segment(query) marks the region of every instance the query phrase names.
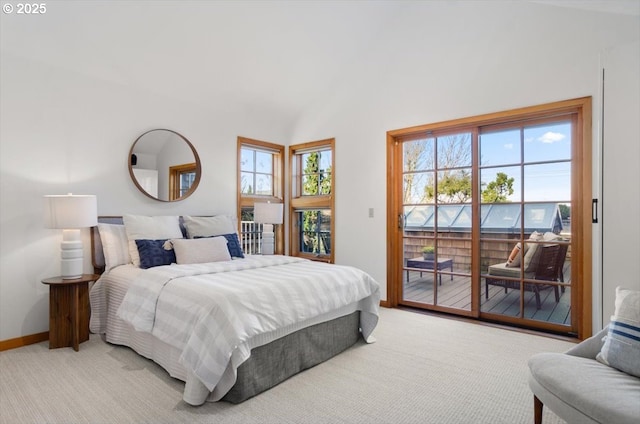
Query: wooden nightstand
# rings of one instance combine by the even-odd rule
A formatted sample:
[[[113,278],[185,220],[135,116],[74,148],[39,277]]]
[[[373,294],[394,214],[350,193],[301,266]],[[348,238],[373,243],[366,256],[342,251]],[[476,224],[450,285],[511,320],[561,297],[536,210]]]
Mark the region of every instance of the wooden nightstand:
[[[45,278],[42,283],[50,286],[50,312],[49,335],[49,348],[72,347],[75,351],[79,351],[79,344],[89,339],[89,310],[88,283],[98,279],[100,275],[92,274],[84,274],[78,279],[62,279],[62,277]]]

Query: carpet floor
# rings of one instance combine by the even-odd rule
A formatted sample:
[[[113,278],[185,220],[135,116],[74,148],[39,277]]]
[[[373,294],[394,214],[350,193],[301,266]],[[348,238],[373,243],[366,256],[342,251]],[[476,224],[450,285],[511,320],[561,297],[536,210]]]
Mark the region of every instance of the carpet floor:
[[[163,369],[127,348],[108,344],[95,334],[75,352],[70,348],[49,350],[46,342],[0,352],[0,423],[258,423],[363,423],[483,423],[500,424],[533,423],[533,397],[527,385],[527,358],[542,351],[562,352],[572,347],[573,343],[552,338],[401,310],[381,308],[379,324],[374,333],[377,343],[367,344],[361,342],[339,355],[290,379],[271,389],[238,405],[220,402],[193,407],[182,401],[183,383],[170,377]],[[556,415],[545,408],[543,420],[545,424],[563,423]]]

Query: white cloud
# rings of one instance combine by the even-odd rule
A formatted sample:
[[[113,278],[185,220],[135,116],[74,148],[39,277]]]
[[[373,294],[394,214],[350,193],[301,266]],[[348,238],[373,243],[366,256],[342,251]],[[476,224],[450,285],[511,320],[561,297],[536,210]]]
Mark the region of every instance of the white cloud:
[[[552,132],[547,132],[537,139],[540,141],[544,143],[549,144],[561,141],[562,140],[567,137],[564,134]]]
[[[513,149],[513,143],[508,143],[504,145],[504,148],[509,150]]]

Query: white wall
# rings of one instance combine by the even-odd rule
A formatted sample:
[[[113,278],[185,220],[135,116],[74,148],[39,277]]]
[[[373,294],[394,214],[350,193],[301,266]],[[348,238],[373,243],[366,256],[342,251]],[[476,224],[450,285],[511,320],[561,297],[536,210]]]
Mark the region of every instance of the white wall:
[[[305,111],[293,134],[294,141],[336,137],[336,262],[360,266],[382,283],[386,283],[386,131],[543,103],[586,96],[594,96],[594,161],[599,161],[598,152],[600,120],[600,55],[606,48],[640,38],[640,22],[638,17],[601,14],[520,2],[506,4],[413,2],[398,15],[371,44],[363,64],[348,71],[347,77],[321,100]],[[594,316],[600,317],[599,275],[594,273]],[[609,141],[618,144],[618,154],[624,155],[626,145],[637,143],[639,139],[622,137]],[[600,241],[595,240],[593,260],[598,263]],[[594,174],[594,196],[597,197],[600,174]],[[636,231],[640,223],[636,219],[624,221]],[[367,209],[375,208],[375,218],[367,218]],[[630,256],[640,257],[636,243]]]
[[[41,279],[60,274],[59,247],[61,231],[43,229],[42,196],[46,194],[96,194],[99,215],[120,215],[124,213],[157,214],[194,214],[235,213],[236,191],[236,140],[239,135],[281,142],[287,137],[281,122],[265,111],[249,117],[235,104],[193,104],[51,67],[3,52],[0,71],[2,80],[0,143],[0,226],[0,340],[48,331],[48,287],[40,283]],[[186,200],[175,203],[156,202],[141,194],[133,184],[128,173],[128,152],[137,137],[151,128],[166,128],[175,130],[187,137],[198,151],[203,167],[199,189]],[[87,256],[86,273],[92,269]],[[90,244],[86,238],[85,252]]]
[[[294,15],[305,7],[286,8],[285,17],[305,34],[290,44],[296,49],[280,51],[276,61],[288,63],[290,87],[268,87],[256,102],[244,88],[269,79],[262,69],[239,69],[202,49],[188,54],[190,39],[166,38],[166,23],[174,21],[179,3],[163,3],[163,9],[142,1],[137,9],[118,10],[124,3],[98,2],[99,11],[84,19],[82,15],[94,2],[53,3],[44,17],[2,16],[2,57],[0,69],[0,341],[48,330],[48,288],[39,280],[59,273],[59,231],[42,229],[42,195],[69,193],[97,195],[99,215],[234,213],[236,197],[236,136],[242,136],[286,144],[336,137],[336,262],[362,267],[386,287],[386,130],[588,95],[599,96],[599,55],[604,49],[640,38],[638,17],[600,14],[519,2],[406,2],[393,15],[383,15],[382,3],[373,3],[361,19],[389,17],[385,25],[376,25],[377,36],[356,55],[335,45],[342,59],[339,80],[319,98],[309,98],[310,105],[299,113],[300,120],[292,126],[292,114],[281,109],[290,103],[283,93],[316,93],[320,90],[293,83],[313,84],[301,65],[322,66],[319,62],[299,61],[308,29]],[[129,178],[127,163],[130,146],[139,135],[152,128],[172,128],[187,137],[198,151],[204,170],[198,190],[184,202],[157,203],[139,193]],[[185,83],[196,75],[203,80],[218,68],[229,78],[228,88],[218,93],[199,91],[173,98],[162,85],[194,88]],[[170,67],[176,78],[162,81],[155,73],[133,85],[129,70],[146,62],[166,64],[165,46],[180,54]],[[181,19],[193,19],[201,25],[188,26],[184,36],[206,39],[208,29],[225,24],[223,14],[206,15],[179,9]],[[234,39],[248,40],[242,25],[263,23],[264,18],[243,12],[224,38],[209,37],[206,42],[227,48],[233,54]],[[352,48],[367,28],[357,18],[350,26],[342,14],[335,30],[355,32],[342,43]],[[265,61],[273,52],[273,44],[292,37],[277,37],[255,40]],[[332,32],[325,10],[320,10],[315,27]],[[97,43],[113,36],[113,49],[95,51]],[[49,36],[60,33],[67,44],[55,46]],[[104,70],[97,56],[106,57],[113,66]],[[143,30],[143,44],[127,43],[138,35]],[[352,3],[349,10],[354,13],[363,3]],[[374,208],[375,216],[368,219],[368,208]],[[230,81],[240,71],[244,79]],[[194,2],[195,7],[205,8],[204,2]],[[280,102],[272,108],[271,98]],[[265,63],[272,72],[274,63]],[[153,7],[148,15],[139,14]],[[274,20],[284,13],[273,13]]]
[[[605,324],[609,322],[611,316],[614,312],[615,288],[619,286],[640,291],[640,183],[640,72],[640,40],[632,43],[628,43],[606,50],[603,55],[604,75],[604,135],[602,139],[602,166],[603,170],[602,211],[602,230],[603,234],[602,253],[602,316],[598,318]]]

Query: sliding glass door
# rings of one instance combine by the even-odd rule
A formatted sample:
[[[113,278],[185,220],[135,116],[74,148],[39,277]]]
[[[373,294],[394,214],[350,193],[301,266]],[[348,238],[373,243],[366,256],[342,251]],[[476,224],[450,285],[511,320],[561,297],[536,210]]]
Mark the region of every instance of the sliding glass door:
[[[388,294],[390,306],[403,305],[568,334],[588,333],[590,329],[590,251],[583,246],[591,241],[590,220],[590,98],[585,98],[517,110],[388,132],[389,180],[389,275]]]
[[[403,171],[403,192],[402,212],[403,228],[402,247],[404,270],[403,277],[402,302],[408,305],[444,310],[454,309],[456,313],[466,314],[471,311],[471,234],[473,189],[472,184],[472,158],[474,134],[470,132],[457,132],[448,134],[413,137],[402,141]]]
[[[572,206],[571,193],[572,147],[575,123],[572,115],[568,115],[493,127],[489,126],[481,128],[479,140],[480,148],[479,185],[484,188],[480,211],[480,267],[482,286],[481,313],[489,319],[518,323],[533,320],[560,326],[571,326],[572,297],[571,292],[571,216]]]

